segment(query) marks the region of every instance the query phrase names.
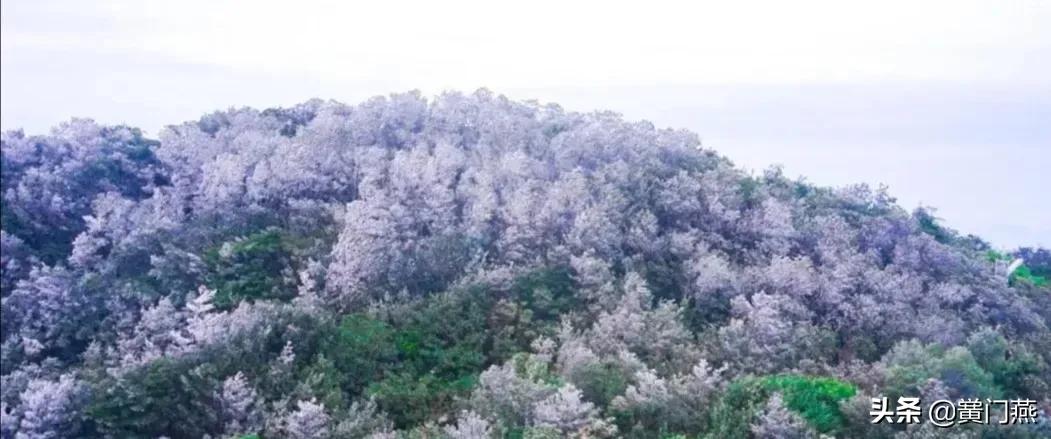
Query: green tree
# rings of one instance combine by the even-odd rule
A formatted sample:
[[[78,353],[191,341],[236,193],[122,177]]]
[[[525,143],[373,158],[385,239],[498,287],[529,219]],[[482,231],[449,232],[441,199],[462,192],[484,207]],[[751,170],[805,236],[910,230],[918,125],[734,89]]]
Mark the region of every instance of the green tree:
[[[164,359],[159,359],[120,377],[109,377],[96,385],[94,401],[87,411],[89,417],[94,420],[101,432],[109,436],[131,438],[152,438],[164,436],[175,438],[198,438],[209,434],[214,435],[221,432],[220,411],[214,396],[218,387],[215,382],[191,367],[189,363]]]
[[[856,387],[852,384],[832,378],[787,374],[740,379],[732,382],[711,412],[711,425],[706,437],[714,438],[729,437],[749,437],[751,426],[771,395],[780,392],[787,408],[801,416],[813,428],[821,433],[834,435],[846,425],[846,420],[839,407],[840,402],[848,399],[856,394]]]
[[[286,281],[285,274],[292,266],[291,247],[290,238],[277,229],[270,228],[243,238],[227,242],[209,251],[203,256],[208,268],[207,284],[217,291],[213,303],[218,309],[227,309],[235,306],[242,300],[280,299],[285,301],[295,296],[294,285]]]

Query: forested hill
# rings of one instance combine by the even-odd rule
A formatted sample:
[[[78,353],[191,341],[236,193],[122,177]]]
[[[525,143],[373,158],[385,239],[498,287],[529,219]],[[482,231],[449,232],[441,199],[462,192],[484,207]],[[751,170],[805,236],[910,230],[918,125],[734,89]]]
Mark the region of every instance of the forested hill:
[[[40,137],[9,131],[2,139],[2,438],[103,437],[254,437],[269,438],[444,437],[459,438],[634,437],[931,437],[946,430],[870,423],[871,397],[1032,398],[1046,406],[1051,398],[1051,291],[1047,285],[1051,256],[1040,248],[1000,254],[980,239],[942,227],[929,210],[904,211],[887,193],[863,185],[831,189],[787,178],[775,169],[756,176],[737,169],[726,158],[701,147],[695,134],[624,120],[614,113],[571,114],[554,105],[516,102],[484,91],[425,98],[413,93],[376,98],[355,106],[316,100],[292,108],[217,112],[164,130],[155,141],[136,129],[75,119]],[[992,437],[1049,437],[1047,422],[1033,426],[966,426],[947,432]],[[1009,275],[1005,267],[1019,255],[1027,262]]]

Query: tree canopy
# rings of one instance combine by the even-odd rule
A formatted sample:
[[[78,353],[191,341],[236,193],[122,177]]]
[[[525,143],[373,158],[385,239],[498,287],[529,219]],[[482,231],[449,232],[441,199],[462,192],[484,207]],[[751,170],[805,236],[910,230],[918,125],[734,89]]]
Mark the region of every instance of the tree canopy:
[[[134,128],[74,119],[41,136],[11,131],[2,136],[2,393],[2,438],[99,437],[449,437],[453,438],[630,437],[910,437],[921,432],[867,422],[868,397],[926,395],[1051,399],[1051,302],[1047,250],[1029,248],[999,254],[981,239],[944,227],[929,207],[906,212],[882,187],[818,187],[773,168],[758,175],[742,171],[686,131],[661,129],[607,112],[573,113],[552,105],[516,101],[482,90],[426,98],[415,92],[378,97],[354,106],[316,99],[287,109],[232,109],[168,127],[153,141]],[[1046,424],[985,432],[1035,438],[1048,433]],[[1026,264],[1009,275],[1003,267],[1016,257]]]

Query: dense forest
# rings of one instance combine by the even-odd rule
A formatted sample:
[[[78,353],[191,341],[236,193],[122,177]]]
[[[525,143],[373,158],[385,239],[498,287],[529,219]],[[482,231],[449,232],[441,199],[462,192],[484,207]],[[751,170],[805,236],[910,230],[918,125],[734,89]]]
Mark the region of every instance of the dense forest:
[[[1051,425],[973,425],[951,427],[871,423],[872,397],[1027,398],[1051,405],[1051,252],[1034,247],[1007,251],[944,226],[929,207],[907,212],[882,187],[819,187],[773,168],[758,175],[737,169],[728,159],[701,146],[696,134],[623,120],[617,113],[572,113],[553,105],[516,101],[483,90],[470,94],[448,93],[429,99],[415,93],[378,97],[358,105],[316,100],[290,108],[232,109],[164,129],[155,141],[137,129],[74,119],[41,136],[7,131],[2,139],[2,438],[229,438],[798,438],[1051,437]]]

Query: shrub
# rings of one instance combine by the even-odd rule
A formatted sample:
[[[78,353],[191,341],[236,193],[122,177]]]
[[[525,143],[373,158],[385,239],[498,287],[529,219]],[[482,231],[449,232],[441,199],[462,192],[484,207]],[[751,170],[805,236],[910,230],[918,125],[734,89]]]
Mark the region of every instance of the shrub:
[[[207,285],[217,291],[213,303],[218,309],[230,309],[242,300],[278,299],[285,300],[291,299],[295,294],[294,286],[285,280],[285,273],[292,267],[290,239],[279,230],[271,228],[234,241],[227,242],[203,255],[208,268]]]
[[[980,366],[967,348],[958,346],[947,350],[936,344],[924,346],[914,339],[897,343],[883,358],[887,368],[886,388],[888,396],[917,395],[930,378],[938,379],[951,390],[950,397],[967,397],[990,398],[1000,397],[1002,390],[995,384],[993,376]]]
[[[730,437],[749,437],[750,428],[757,415],[765,406],[767,400],[774,392],[781,393],[788,408],[803,417],[811,427],[824,434],[835,434],[846,425],[846,420],[839,408],[839,403],[855,395],[857,387],[852,384],[828,377],[815,377],[789,374],[739,379],[730,384],[711,413],[711,426],[707,437],[715,438]]]
[[[339,380],[343,389],[352,394],[357,394],[369,384],[382,377],[387,365],[395,361],[398,354],[395,344],[395,331],[388,324],[362,314],[352,314],[344,317],[334,332],[323,338],[321,348],[322,356],[330,361],[341,376]],[[327,369],[322,365],[316,365],[320,369]]]
[[[118,378],[105,379],[96,386],[94,403],[88,409],[88,416],[95,421],[100,431],[108,436],[134,438],[145,437],[197,438],[222,431],[218,416],[220,410],[215,400],[217,384],[189,367],[189,363],[160,359]]]
[[[614,362],[601,362],[587,365],[574,372],[571,381],[582,392],[584,399],[602,407],[609,405],[613,398],[624,393],[628,386],[629,376],[621,366]]]
[[[776,391],[782,393],[786,406],[790,409],[798,413],[805,419],[818,431],[824,433],[835,432],[844,425],[845,419],[839,409],[839,402],[855,395],[856,387],[852,384],[831,378],[819,377],[810,377],[795,375],[777,375],[763,378],[762,383],[763,388],[770,392]]]

